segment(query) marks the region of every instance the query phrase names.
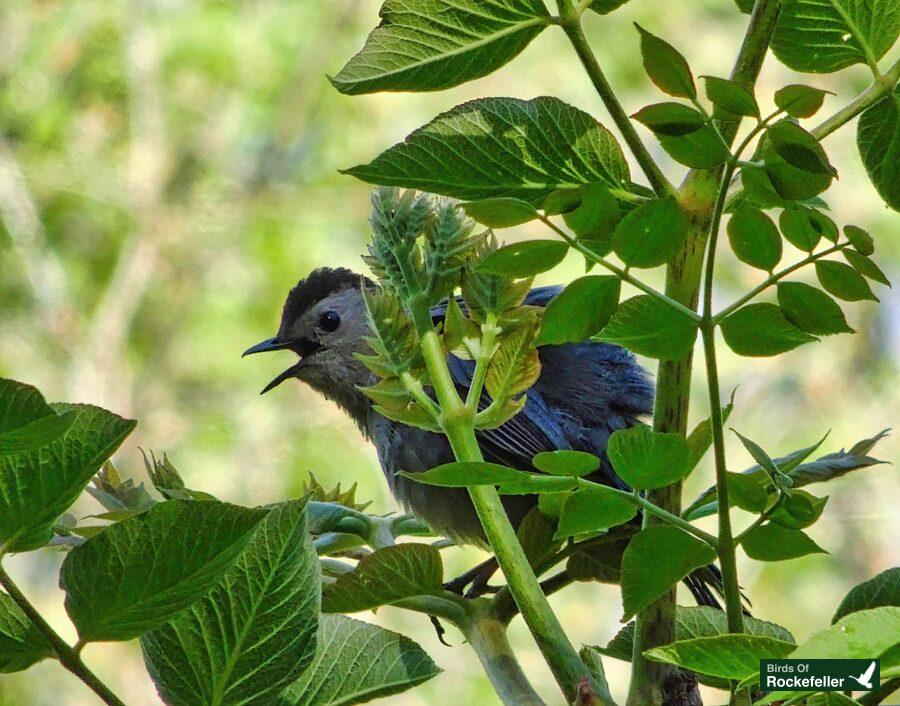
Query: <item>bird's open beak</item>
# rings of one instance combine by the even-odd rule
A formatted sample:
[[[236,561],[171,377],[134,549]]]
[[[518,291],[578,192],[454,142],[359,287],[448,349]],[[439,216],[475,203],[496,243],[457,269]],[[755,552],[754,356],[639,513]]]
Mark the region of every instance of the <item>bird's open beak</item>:
[[[293,347],[292,342],[288,341],[280,341],[275,337],[263,341],[249,348],[243,353],[242,357],[253,354],[267,352],[289,349]],[[302,357],[299,362],[289,368],[280,374],[269,383],[259,394],[264,394],[279,385],[286,380],[296,375],[303,363]]]

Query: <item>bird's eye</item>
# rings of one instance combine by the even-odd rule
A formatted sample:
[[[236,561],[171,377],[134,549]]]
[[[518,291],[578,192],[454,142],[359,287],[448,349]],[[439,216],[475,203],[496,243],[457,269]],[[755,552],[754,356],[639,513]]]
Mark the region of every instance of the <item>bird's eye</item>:
[[[319,319],[319,327],[326,332],[333,332],[340,326],[340,317],[336,312],[328,311],[322,314]]]

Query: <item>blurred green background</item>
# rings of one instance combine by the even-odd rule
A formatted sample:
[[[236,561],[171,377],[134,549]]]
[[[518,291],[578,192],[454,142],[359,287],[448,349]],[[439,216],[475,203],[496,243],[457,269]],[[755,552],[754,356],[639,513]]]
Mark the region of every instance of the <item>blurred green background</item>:
[[[378,20],[376,0],[77,0],[1,0],[0,22],[0,374],[35,384],[52,400],[95,402],[140,422],[116,458],[121,470],[144,479],[139,447],[169,454],[190,485],[236,503],[255,504],[296,496],[310,470],[324,482],[356,483],[377,512],[394,510],[374,454],[348,419],[301,384],[284,385],[262,399],[257,391],[289,362],[290,354],[241,361],[243,348],[274,333],[282,300],[295,281],[320,264],[358,267],[367,236],[368,188],[336,170],[367,160],[437,114],[475,96],[554,94],[610,123],[560,30],[547,30],[513,63],[491,76],[444,93],[342,97],[326,81],[357,50]],[[847,306],[856,335],[829,339],[771,360],[739,359],[723,351],[723,390],[738,386],[736,410],[729,422],[776,454],[810,444],[831,430],[823,449],[830,452],[896,423],[900,409],[897,372],[900,335],[896,294],[881,287],[881,302]],[[878,466],[818,489],[832,498],[811,535],[831,553],[779,564],[740,563],[742,583],[757,616],[781,622],[800,639],[825,624],[849,587],[898,561],[898,477],[891,466]],[[610,16],[587,15],[588,34],[628,113],[661,97],[643,76],[632,20],[671,41],[687,55],[696,74],[727,75],[746,21],[730,0],[633,1]],[[395,704],[496,703],[476,661],[458,634],[450,633],[451,648],[440,646],[426,617],[388,608],[364,617],[412,636],[430,652],[446,673],[390,702]],[[884,207],[864,175],[849,127],[825,142],[841,177],[825,195],[840,222],[861,224],[876,235],[878,260],[891,278],[899,281],[898,218]],[[604,643],[618,630],[621,607],[617,589],[581,584],[552,599],[576,643]],[[21,674],[0,677],[0,705],[94,704],[92,693],[54,663],[44,662]],[[130,705],[159,704],[135,643],[88,646],[86,659]],[[55,580],[61,554],[46,550],[10,559],[10,569],[64,635],[72,638]],[[778,86],[801,80],[834,91],[821,115],[831,113],[868,84],[868,70],[858,66],[835,75],[797,78],[769,56],[757,91],[765,112]],[[718,296],[724,304],[762,278],[723,253]],[[522,624],[515,623],[512,636],[541,691],[555,701],[559,697]],[[447,573],[457,573],[482,557],[476,550],[447,550]],[[542,281],[567,281],[582,272],[583,262],[572,256]],[[627,687],[627,665],[611,662],[606,666],[617,696]],[[707,462],[689,482],[689,495],[712,482]],[[898,457],[898,444],[890,437],[873,454],[890,462]],[[751,464],[744,451],[728,439],[732,469]],[[705,417],[704,388],[697,384],[692,417]],[[641,132],[676,181],[682,172]],[[502,234],[506,239],[540,234],[537,225]],[[82,515],[98,510],[88,499],[75,508]]]

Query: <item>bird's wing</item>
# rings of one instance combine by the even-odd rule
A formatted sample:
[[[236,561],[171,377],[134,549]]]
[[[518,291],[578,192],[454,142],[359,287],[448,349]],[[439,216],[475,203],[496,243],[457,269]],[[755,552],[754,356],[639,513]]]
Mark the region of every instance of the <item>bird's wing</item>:
[[[545,306],[564,289],[559,285],[535,287],[527,293],[524,303],[533,306]],[[447,299],[440,303],[431,309],[432,318],[436,323],[443,320],[446,314],[447,304]],[[465,303],[461,296],[456,296],[455,299],[464,312],[468,312]]]

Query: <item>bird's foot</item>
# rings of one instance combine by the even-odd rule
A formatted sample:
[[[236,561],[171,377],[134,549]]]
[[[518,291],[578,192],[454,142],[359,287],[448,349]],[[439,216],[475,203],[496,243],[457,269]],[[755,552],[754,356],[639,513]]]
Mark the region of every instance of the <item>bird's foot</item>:
[[[488,593],[496,593],[499,589],[488,584],[490,579],[498,569],[497,559],[493,557],[445,584],[443,589],[467,598],[475,598]],[[465,591],[468,586],[469,590]]]

